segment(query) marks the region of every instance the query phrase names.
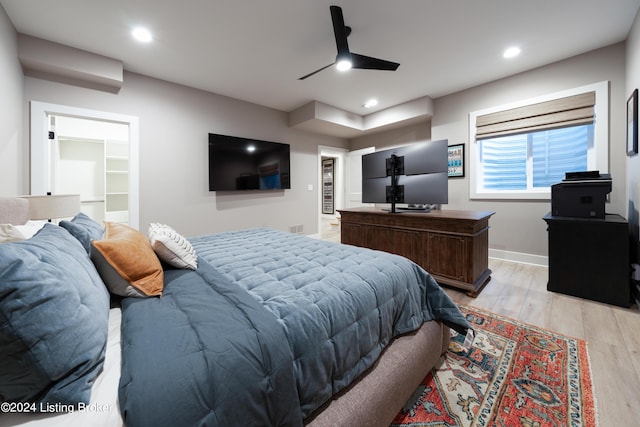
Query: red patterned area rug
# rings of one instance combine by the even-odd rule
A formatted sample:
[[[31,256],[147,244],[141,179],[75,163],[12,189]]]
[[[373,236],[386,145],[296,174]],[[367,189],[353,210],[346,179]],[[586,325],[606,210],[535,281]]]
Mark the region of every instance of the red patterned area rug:
[[[568,337],[469,306],[459,306],[477,334],[468,353],[462,346],[465,337],[453,333],[449,349],[438,366],[429,373],[394,421],[392,426],[445,426],[449,427],[504,426],[538,427],[549,426],[593,427],[597,425],[590,367],[585,341]]]

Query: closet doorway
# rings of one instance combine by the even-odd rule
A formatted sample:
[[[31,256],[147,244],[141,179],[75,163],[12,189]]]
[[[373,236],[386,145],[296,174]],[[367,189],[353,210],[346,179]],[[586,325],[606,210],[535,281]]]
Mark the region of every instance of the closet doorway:
[[[318,168],[319,172],[317,185],[319,198],[318,203],[318,233],[325,238],[329,235],[333,236],[339,240],[339,215],[338,210],[345,208],[346,189],[345,185],[346,169],[346,157],[348,150],[336,147],[318,146],[318,157],[319,161]]]
[[[134,117],[58,105],[31,102],[31,194],[81,194],[81,211],[99,222],[106,221],[125,223],[137,229],[139,224],[138,201],[138,119]]]
[[[350,151],[346,149],[324,146],[318,146],[319,169],[318,180],[319,206],[318,211],[318,235],[328,240],[340,241],[339,216],[338,210],[343,209],[364,206],[374,206],[371,204],[362,204],[362,156],[376,151],[374,146],[358,150]],[[325,183],[327,183],[325,172],[329,169],[324,167],[330,159],[333,167],[333,178],[331,183],[333,188],[333,196],[332,200],[334,210],[333,214],[323,213],[329,210],[329,205],[326,201]]]

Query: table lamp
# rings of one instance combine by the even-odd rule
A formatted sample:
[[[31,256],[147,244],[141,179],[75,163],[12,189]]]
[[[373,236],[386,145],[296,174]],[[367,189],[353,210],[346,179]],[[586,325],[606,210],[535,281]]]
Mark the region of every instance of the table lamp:
[[[54,195],[48,194],[46,195],[35,195],[19,196],[29,201],[29,220],[41,220],[45,219],[51,221],[51,219],[66,218],[75,216],[80,210],[80,194],[62,195]]]

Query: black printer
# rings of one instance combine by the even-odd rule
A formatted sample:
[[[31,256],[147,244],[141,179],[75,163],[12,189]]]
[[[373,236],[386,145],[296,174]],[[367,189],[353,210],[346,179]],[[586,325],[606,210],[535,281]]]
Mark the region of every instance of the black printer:
[[[599,171],[587,171],[583,172],[566,172],[564,181],[551,185],[551,195],[552,215],[555,216],[589,218],[605,218],[605,206],[606,196],[612,191],[612,183],[610,174],[600,174]]]

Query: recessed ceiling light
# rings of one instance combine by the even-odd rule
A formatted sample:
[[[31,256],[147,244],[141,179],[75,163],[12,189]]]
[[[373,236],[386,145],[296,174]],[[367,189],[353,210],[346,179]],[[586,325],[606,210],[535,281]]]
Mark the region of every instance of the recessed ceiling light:
[[[366,108],[371,108],[377,105],[378,103],[379,102],[375,99],[371,99],[367,101],[362,105]]]
[[[519,47],[517,47],[513,46],[515,47],[510,47],[505,50],[503,54],[503,57],[506,58],[511,58],[515,57],[519,55],[521,51]]]
[[[138,28],[133,29],[131,34],[138,41],[147,43],[152,41],[154,39],[153,38],[149,30],[145,28],[141,27],[136,27]]]
[[[250,153],[255,152],[256,148],[255,145],[251,145],[253,144],[246,146],[246,150]]]

